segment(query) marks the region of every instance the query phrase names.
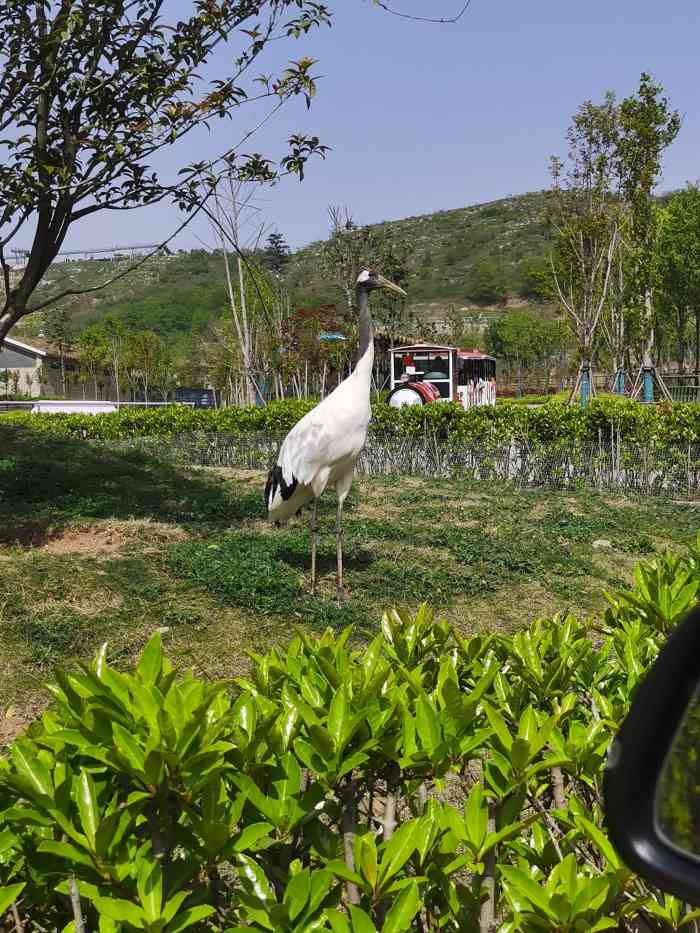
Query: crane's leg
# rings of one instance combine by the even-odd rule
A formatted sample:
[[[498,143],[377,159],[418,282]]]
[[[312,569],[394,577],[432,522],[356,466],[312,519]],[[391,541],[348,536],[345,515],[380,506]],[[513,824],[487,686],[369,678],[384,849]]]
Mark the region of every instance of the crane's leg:
[[[336,482],[336,489],[338,497],[338,502],[336,524],[337,566],[337,604],[339,608],[342,604],[345,597],[343,577],[343,564],[342,541],[343,537],[342,522],[342,514],[344,502],[349,492],[353,477],[354,470]]]
[[[342,541],[343,534],[342,529],[342,517],[343,499],[339,499],[337,508],[336,527],[337,563],[337,606],[341,607],[345,597],[343,581],[343,564]]]
[[[316,583],[317,544],[317,499],[313,499],[310,521],[311,541],[311,595],[315,595]]]

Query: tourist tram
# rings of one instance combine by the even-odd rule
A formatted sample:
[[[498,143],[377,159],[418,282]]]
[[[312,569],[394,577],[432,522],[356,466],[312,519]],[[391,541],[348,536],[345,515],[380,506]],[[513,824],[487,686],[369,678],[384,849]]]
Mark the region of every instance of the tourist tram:
[[[475,349],[464,349],[433,344],[417,344],[390,349],[391,375],[391,389],[388,399],[389,406],[423,405],[441,401],[452,401],[460,403],[465,408],[496,404],[496,359]]]

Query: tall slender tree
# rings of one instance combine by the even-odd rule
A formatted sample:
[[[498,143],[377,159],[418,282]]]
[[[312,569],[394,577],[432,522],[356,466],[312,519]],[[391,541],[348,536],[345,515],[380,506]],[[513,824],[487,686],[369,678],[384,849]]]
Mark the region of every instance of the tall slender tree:
[[[657,312],[665,312],[675,333],[676,355],[680,371],[684,372],[687,356],[691,318],[694,324],[694,366],[696,377],[700,374],[700,188],[690,184],[686,189],[673,195],[661,210],[655,253],[655,273],[654,278]]]
[[[557,297],[566,314],[577,342],[580,364],[571,396],[573,401],[580,386],[582,404],[586,404],[594,385],[592,369],[598,325],[606,303],[614,261],[619,245],[619,199],[616,171],[619,114],[614,95],[609,92],[600,106],[587,101],[577,110],[567,133],[569,152],[566,161],[556,158],[551,159],[551,169],[554,183],[549,202],[548,217],[554,232],[551,267]]]
[[[653,386],[655,380],[665,396],[670,397],[656,370],[653,354],[654,346],[654,316],[653,297],[655,244],[658,231],[657,221],[659,216],[654,204],[654,193],[661,176],[663,151],[676,139],[681,123],[679,112],[671,109],[669,101],[663,94],[663,88],[647,73],[642,73],[637,92],[622,101],[619,108],[619,132],[615,152],[615,166],[619,178],[620,190],[629,211],[629,230],[627,239],[631,255],[631,273],[629,294],[640,310],[642,349],[642,359],[633,394],[643,392],[645,401],[653,401]]]
[[[99,389],[101,378],[108,361],[109,345],[104,327],[99,324],[93,324],[81,330],[78,336],[77,341],[80,368],[93,382],[95,400],[99,398]]]
[[[75,343],[75,338],[67,308],[60,306],[51,310],[45,314],[42,328],[45,339],[55,348],[59,358],[61,389],[64,399],[67,395],[66,355],[71,351]]]

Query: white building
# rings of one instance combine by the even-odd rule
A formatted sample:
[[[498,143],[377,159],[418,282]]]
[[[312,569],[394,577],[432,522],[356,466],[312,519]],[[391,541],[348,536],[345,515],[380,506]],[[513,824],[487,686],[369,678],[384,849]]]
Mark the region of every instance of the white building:
[[[60,356],[57,350],[45,341],[38,338],[31,338],[31,344],[11,337],[6,337],[0,351],[0,398],[6,388],[9,395],[17,392],[34,397],[44,396],[53,397],[64,397],[62,384]],[[91,377],[86,383],[78,380],[79,367],[77,354],[65,351],[64,360],[66,375],[66,398],[80,400],[86,398],[111,399],[116,401],[116,388],[108,370],[104,369],[97,376],[97,386]],[[123,392],[121,401],[127,400]]]

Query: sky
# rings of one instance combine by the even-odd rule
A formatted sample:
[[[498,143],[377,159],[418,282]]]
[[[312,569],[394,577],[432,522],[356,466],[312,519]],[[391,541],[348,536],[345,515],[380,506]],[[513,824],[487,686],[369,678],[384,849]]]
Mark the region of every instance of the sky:
[[[247,148],[269,154],[282,155],[286,137],[297,131],[316,134],[331,149],[326,159],[309,165],[304,182],[289,179],[257,195],[258,216],[296,248],[327,235],[329,204],[349,205],[358,222],[368,223],[466,206],[549,186],[548,156],[565,153],[564,136],[571,116],[586,98],[597,102],[609,88],[622,97],[635,91],[641,71],[651,71],[683,118],[681,133],[665,157],[662,191],[700,180],[700,56],[700,4],[695,0],[587,0],[586,4],[562,0],[473,0],[467,14],[455,25],[433,25],[392,17],[368,0],[327,0],[335,14],[333,25],[300,40],[276,43],[266,71],[307,54],[317,59],[318,94],[310,110],[296,100],[261,131]],[[182,219],[172,205],[160,205],[134,212],[95,216],[74,227],[65,248],[79,249],[160,241],[170,234]],[[253,111],[243,109],[232,120],[215,124],[166,156],[159,166],[173,173],[183,164],[220,153],[252,125]],[[462,0],[391,0],[394,8],[410,14],[449,15],[462,7]],[[196,221],[171,244],[182,249],[214,244],[206,224]],[[231,51],[220,50],[208,69],[209,78],[219,73]],[[183,17],[191,7],[185,0],[171,0],[170,9]]]

